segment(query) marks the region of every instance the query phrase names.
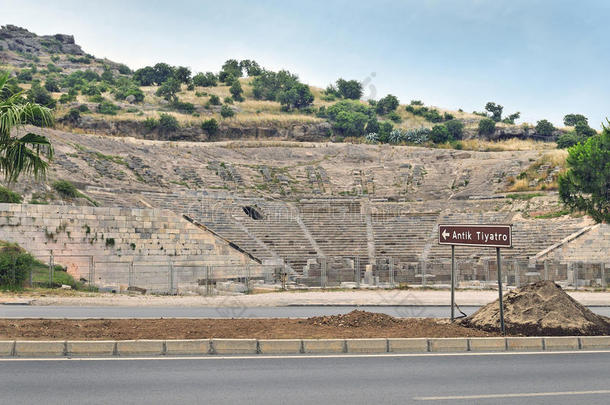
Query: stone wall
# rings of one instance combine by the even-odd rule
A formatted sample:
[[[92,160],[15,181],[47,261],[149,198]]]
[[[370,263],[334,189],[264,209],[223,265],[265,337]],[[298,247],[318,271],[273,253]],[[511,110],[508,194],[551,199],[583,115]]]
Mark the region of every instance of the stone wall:
[[[592,262],[590,263],[601,262],[610,263],[610,224],[598,224],[578,237],[560,244],[538,260],[552,260],[565,263],[572,262]]]
[[[69,273],[77,279],[81,279],[99,286],[136,286],[160,291],[175,290],[182,285],[196,284],[207,270],[209,278],[220,279],[244,277],[244,269],[248,269],[252,277],[262,274],[262,267],[248,255],[231,246],[229,242],[167,210],[151,209],[109,208],[15,204],[0,204],[0,239],[17,243],[44,262],[48,262],[52,253],[54,263],[67,267]]]

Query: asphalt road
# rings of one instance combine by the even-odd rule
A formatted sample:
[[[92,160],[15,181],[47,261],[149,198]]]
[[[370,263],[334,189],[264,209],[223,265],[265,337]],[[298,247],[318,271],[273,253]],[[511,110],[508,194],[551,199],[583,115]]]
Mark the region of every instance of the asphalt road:
[[[423,317],[446,318],[450,316],[450,308],[446,306],[299,306],[277,307],[131,307],[105,306],[92,307],[80,306],[39,306],[17,305],[0,305],[0,318],[163,318],[270,318],[279,317],[304,318],[314,316],[347,313],[354,309],[385,313],[397,317]],[[593,311],[601,315],[610,316],[610,307],[588,307]],[[480,307],[474,306],[460,307],[467,316],[473,313]],[[456,311],[456,317],[460,313]]]
[[[563,354],[453,355],[414,355],[402,357],[375,356],[363,357],[334,356],[328,357],[167,359],[163,360],[74,360],[22,361],[0,360],[0,404],[109,404],[227,403],[270,404],[286,403],[313,404],[427,403],[436,404],[607,404],[610,391],[608,376],[610,371],[610,353],[581,353]]]

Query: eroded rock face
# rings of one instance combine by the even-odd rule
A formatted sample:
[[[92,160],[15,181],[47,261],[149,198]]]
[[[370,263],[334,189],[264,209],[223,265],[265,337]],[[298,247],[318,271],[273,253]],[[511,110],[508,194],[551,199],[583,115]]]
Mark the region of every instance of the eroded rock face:
[[[0,27],[0,48],[3,50],[9,50],[33,54],[37,56],[48,53],[59,53],[77,55],[85,55],[80,46],[75,44],[74,36],[70,35],[60,34],[53,35],[39,36],[23,28],[12,25],[8,25]]]
[[[555,335],[603,335],[610,333],[610,324],[606,318],[599,316],[580,304],[562,290],[558,285],[551,281],[541,281],[511,291],[504,296],[504,308],[505,326],[508,333],[540,336]],[[463,325],[487,331],[500,331],[499,305],[498,299],[482,308],[462,321]]]

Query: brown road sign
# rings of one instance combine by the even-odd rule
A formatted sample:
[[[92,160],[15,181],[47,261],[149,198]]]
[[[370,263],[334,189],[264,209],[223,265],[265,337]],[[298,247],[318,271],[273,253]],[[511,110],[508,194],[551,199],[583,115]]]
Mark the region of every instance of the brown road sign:
[[[485,247],[512,248],[512,225],[439,225],[439,244],[448,245],[474,246]]]

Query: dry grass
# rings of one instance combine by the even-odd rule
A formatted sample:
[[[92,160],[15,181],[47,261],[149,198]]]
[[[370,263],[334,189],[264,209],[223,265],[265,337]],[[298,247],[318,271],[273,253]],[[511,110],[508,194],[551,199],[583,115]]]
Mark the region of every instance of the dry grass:
[[[555,142],[545,142],[530,140],[526,140],[514,138],[498,141],[490,141],[475,139],[470,139],[461,141],[462,143],[463,149],[467,150],[482,151],[514,151],[537,150],[548,150],[557,148]]]
[[[513,191],[517,192],[524,191],[550,190],[554,190],[558,188],[558,178],[561,173],[565,172],[566,168],[566,160],[568,153],[564,150],[552,150],[543,154],[523,172],[516,178],[508,178],[508,191]]]

